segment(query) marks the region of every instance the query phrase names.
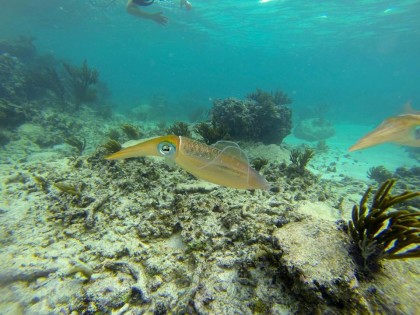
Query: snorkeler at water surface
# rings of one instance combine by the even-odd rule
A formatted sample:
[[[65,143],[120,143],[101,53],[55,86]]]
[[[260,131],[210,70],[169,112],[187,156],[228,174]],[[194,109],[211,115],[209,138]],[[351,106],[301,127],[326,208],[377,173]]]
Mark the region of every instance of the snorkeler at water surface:
[[[161,13],[163,12],[150,13],[140,10],[138,6],[148,6],[154,3],[154,0],[128,0],[126,7],[128,13],[137,17],[145,19],[149,19],[159,24],[164,25],[168,22],[168,18]],[[181,8],[185,6],[186,10],[190,10],[192,7],[191,3],[187,0],[180,0],[180,6]]]

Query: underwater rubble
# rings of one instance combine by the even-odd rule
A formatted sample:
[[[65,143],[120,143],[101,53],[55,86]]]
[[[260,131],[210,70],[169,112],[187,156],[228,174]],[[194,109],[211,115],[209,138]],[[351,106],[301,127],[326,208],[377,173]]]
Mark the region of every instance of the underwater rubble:
[[[1,309],[9,310],[10,314],[44,314],[49,313],[76,314],[146,313],[161,314],[283,314],[287,313],[372,314],[386,310],[399,314],[414,313],[418,268],[417,261],[386,262],[384,272],[406,278],[411,292],[400,289],[397,293],[387,282],[392,281],[381,274],[370,281],[358,280],[355,266],[349,253],[350,239],[342,224],[343,209],[339,205],[342,197],[330,183],[322,181],[308,171],[291,176],[293,169],[273,163],[263,166],[261,172],[273,182],[273,191],[238,191],[198,181],[180,169],[172,167],[153,159],[144,158],[115,163],[104,160],[100,149],[85,156],[57,159],[56,155],[38,157],[24,163],[2,164],[0,169],[3,180],[1,223],[2,254],[0,280]],[[372,295],[373,290],[386,289],[381,298]]]

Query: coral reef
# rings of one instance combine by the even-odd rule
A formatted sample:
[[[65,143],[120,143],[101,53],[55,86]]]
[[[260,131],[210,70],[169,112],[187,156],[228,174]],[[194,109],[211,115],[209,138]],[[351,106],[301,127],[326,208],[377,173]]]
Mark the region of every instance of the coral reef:
[[[45,67],[31,67],[25,74],[25,93],[28,97],[32,98],[36,98],[45,97],[46,92],[51,92],[64,107],[66,92],[64,84],[62,79],[59,75],[57,70],[51,66],[47,66]]]
[[[195,313],[206,314],[231,313],[250,314],[259,313],[370,313],[370,302],[379,298],[369,295],[373,286],[379,290],[384,287],[381,278],[364,290],[358,284],[353,269],[354,264],[347,252],[350,239],[335,222],[340,217],[336,204],[350,202],[345,194],[344,201],[329,184],[308,172],[290,177],[290,166],[270,162],[260,168],[276,188],[271,191],[236,191],[198,181],[181,170],[150,159],[130,159],[123,163],[109,162],[103,159],[103,147],[96,152],[59,160],[55,156],[17,165],[0,165],[0,176],[4,178],[1,203],[0,233],[3,253],[0,266],[7,274],[1,273],[0,280],[8,284],[0,287],[1,303],[20,308],[23,313],[137,313]],[[397,312],[403,307],[406,313],[413,312],[405,297],[387,292],[382,300],[375,302],[375,310]],[[416,288],[410,287],[410,295],[416,294]],[[27,200],[31,200],[31,208],[27,208]],[[30,233],[33,237],[19,238]],[[105,135],[109,127],[102,127]],[[27,302],[27,295],[35,297]],[[322,212],[325,218],[318,218]]]
[[[291,104],[293,100],[289,98],[287,94],[280,90],[270,93],[264,91],[258,88],[253,92],[247,95],[247,98],[256,102],[256,103],[261,105],[266,104],[271,102],[278,106]]]
[[[0,54],[0,99],[15,102],[20,98],[24,96],[24,86],[25,82],[24,73],[24,65],[20,62],[18,58],[8,54]]]
[[[94,102],[97,98],[97,93],[94,87],[98,81],[99,73],[96,69],[89,68],[86,60],[85,59],[80,67],[74,66],[67,63],[62,63],[68,75],[74,100],[76,104],[76,109],[79,109],[81,104],[87,102]]]
[[[229,135],[228,134],[228,129],[223,126],[216,126],[214,123],[202,122],[200,123],[199,123],[194,126],[194,130],[196,133],[200,135],[204,143],[209,144],[207,145],[213,144],[220,140],[227,140],[231,139]]]
[[[51,96],[54,96],[54,106],[61,110],[73,111],[79,109],[82,103],[91,103],[101,97],[101,104],[109,93],[105,85],[98,80],[99,72],[95,69],[89,68],[86,61],[79,67],[67,63],[63,63],[57,60],[51,55],[38,55],[35,47],[32,42],[32,38],[22,37],[15,41],[6,41],[0,42],[0,49],[3,53],[0,56],[0,91],[1,99],[6,100],[22,107],[28,100],[32,101],[36,101],[40,100],[44,103],[47,98],[51,101]],[[100,114],[109,112],[101,108]],[[64,69],[65,73],[62,72],[61,64]],[[27,106],[33,109],[35,106]],[[43,104],[42,109],[46,108]]]
[[[9,273],[14,274],[43,270],[48,271],[47,285],[35,292],[40,301],[23,307],[28,311],[42,308],[40,304],[48,301],[49,309],[83,312],[91,310],[102,313],[127,309],[134,312],[218,313],[227,310],[248,314],[259,310],[298,309],[299,298],[289,294],[283,287],[283,278],[275,276],[278,268],[271,252],[271,234],[274,228],[295,220],[293,197],[303,189],[295,190],[278,176],[278,184],[283,186],[282,192],[276,195],[259,192],[229,190],[199,182],[181,170],[174,169],[150,159],[128,160],[124,163],[106,162],[102,152],[98,151],[93,156],[68,159],[65,164],[50,161],[36,162],[36,172],[30,164],[21,165],[22,174],[9,180],[6,194],[12,195],[13,189],[27,192],[30,198],[38,197],[31,207],[30,216],[48,222],[48,232],[41,234],[39,242],[45,247],[29,246],[37,255],[30,270],[15,268]],[[20,290],[36,290],[22,281],[20,277],[10,280]],[[318,190],[305,193],[307,199],[317,198]],[[71,263],[75,259],[90,267],[83,269]],[[57,288],[57,295],[45,292],[52,285]],[[56,249],[61,251],[58,259],[51,259]],[[297,181],[293,186],[302,187]]]
[[[36,144],[41,148],[48,148],[62,143],[64,139],[71,138],[76,133],[85,138],[85,134],[80,134],[81,127],[80,118],[72,115],[75,110],[80,110],[80,103],[85,96],[94,94],[101,99],[101,114],[97,114],[98,121],[102,119],[110,119],[112,113],[106,105],[106,93],[102,83],[98,81],[98,72],[88,67],[86,61],[80,68],[67,64],[63,67],[67,74],[63,73],[62,62],[49,55],[38,55],[32,38],[22,37],[15,41],[0,41],[1,52],[0,57],[0,126],[1,144],[5,146],[18,141],[22,142],[29,141]],[[76,97],[74,104],[70,97],[76,89],[82,97]],[[83,107],[83,115],[91,116],[90,109]],[[88,123],[84,121],[85,128],[83,132],[89,132]],[[95,129],[95,122],[90,122],[90,126]]]
[[[4,99],[0,99],[0,129],[12,128],[17,126],[23,123],[29,119],[32,111],[25,107],[20,106],[13,103]]]
[[[291,109],[285,105],[291,102],[284,93],[279,91],[275,94],[270,94],[261,90],[257,89],[257,91],[249,95],[247,100],[242,100],[231,98],[214,101],[211,113],[211,121],[214,128],[223,128],[233,140],[259,141],[265,144],[280,144],[285,137],[291,132]]]
[[[395,259],[420,257],[420,212],[417,210],[390,210],[390,208],[406,201],[420,196],[420,192],[409,192],[407,191],[395,196],[391,195],[390,193],[396,181],[391,179],[383,183],[374,196],[371,206],[368,208],[367,204],[372,188],[367,190],[361,200],[359,206],[355,205],[352,212],[352,220],[348,223],[350,234],[354,243],[354,249],[355,259],[358,264],[364,268],[364,271],[373,271],[378,270],[380,259]]]

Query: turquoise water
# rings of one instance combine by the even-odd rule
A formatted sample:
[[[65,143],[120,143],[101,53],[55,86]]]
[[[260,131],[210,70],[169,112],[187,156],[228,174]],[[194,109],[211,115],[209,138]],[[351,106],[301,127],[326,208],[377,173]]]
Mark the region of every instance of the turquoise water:
[[[420,69],[420,2],[415,0],[397,1],[213,1],[195,0],[191,11],[179,9],[178,2],[159,1],[147,8],[150,12],[161,11],[169,18],[169,24],[163,26],[128,15],[125,10],[125,1],[94,0],[90,1],[1,1],[0,24],[0,38],[13,38],[20,34],[33,36],[38,50],[79,64],[85,59],[100,72],[100,77],[111,89],[114,104],[120,108],[130,108],[158,93],[178,104],[181,113],[183,100],[193,98],[197,104],[210,107],[213,99],[232,96],[241,97],[258,87],[267,90],[282,89],[293,98],[296,112],[305,107],[328,103],[329,113],[336,122],[377,123],[387,116],[397,114],[406,101],[411,100],[415,106],[419,103]]]
[[[373,198],[360,200],[369,186],[375,192],[381,183],[393,176],[399,178],[391,195],[420,190],[420,148],[387,143],[350,153],[348,149],[390,116],[399,115],[407,101],[420,110],[420,1],[191,0],[194,9],[179,8],[179,1],[158,1],[143,10],[152,13],[161,11],[169,20],[165,26],[127,14],[124,0],[0,0],[0,315],[191,314],[420,314],[420,259],[405,259],[418,253],[419,219],[419,198],[394,204],[388,210],[393,219],[378,220],[376,237],[395,226],[387,241],[377,242],[373,234],[363,240],[348,233],[351,222],[372,219]],[[410,220],[394,221],[397,210],[411,211]],[[357,214],[354,205],[370,207],[368,215]],[[124,151],[116,152],[148,138],[154,139]],[[368,224],[358,224],[358,235],[365,234]],[[130,159],[132,150],[147,157]],[[393,259],[391,249],[397,250],[403,259]],[[418,124],[413,136],[418,146]],[[170,133],[181,137],[158,138]],[[410,246],[395,249],[407,241]],[[222,139],[215,147],[206,146]]]

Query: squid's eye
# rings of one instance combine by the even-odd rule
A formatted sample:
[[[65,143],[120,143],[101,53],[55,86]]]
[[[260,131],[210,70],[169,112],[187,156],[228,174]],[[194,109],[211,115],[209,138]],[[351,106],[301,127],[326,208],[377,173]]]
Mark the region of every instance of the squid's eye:
[[[174,154],[176,150],[175,146],[172,143],[168,142],[161,142],[163,143],[159,143],[158,148],[159,151],[162,156],[170,156]]]

